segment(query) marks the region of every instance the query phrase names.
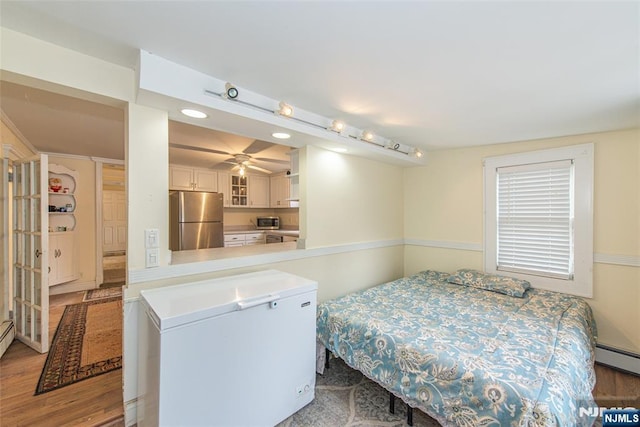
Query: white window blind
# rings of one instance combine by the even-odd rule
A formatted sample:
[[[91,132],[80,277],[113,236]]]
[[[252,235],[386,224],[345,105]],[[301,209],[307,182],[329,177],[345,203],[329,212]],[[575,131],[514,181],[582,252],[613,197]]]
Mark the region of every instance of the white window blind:
[[[572,160],[564,160],[541,163],[496,168],[497,180],[497,270],[538,275],[571,280],[574,273],[574,234],[573,230],[574,212],[574,169]]]

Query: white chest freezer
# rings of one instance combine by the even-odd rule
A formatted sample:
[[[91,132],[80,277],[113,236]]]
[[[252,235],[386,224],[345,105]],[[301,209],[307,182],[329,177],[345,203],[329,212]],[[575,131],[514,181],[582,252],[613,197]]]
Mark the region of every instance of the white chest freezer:
[[[142,291],[139,321],[138,426],[273,426],[311,402],[314,398],[317,286],[316,282],[276,270],[270,270],[212,280]]]

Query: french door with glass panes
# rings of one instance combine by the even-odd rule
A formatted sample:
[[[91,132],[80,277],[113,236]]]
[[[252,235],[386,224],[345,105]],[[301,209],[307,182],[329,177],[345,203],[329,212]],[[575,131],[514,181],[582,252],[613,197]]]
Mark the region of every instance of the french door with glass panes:
[[[49,299],[48,276],[48,155],[39,155],[34,157],[14,161],[13,166],[13,277],[14,319],[16,330],[16,337],[25,344],[42,353],[48,352],[49,343],[48,320]]]

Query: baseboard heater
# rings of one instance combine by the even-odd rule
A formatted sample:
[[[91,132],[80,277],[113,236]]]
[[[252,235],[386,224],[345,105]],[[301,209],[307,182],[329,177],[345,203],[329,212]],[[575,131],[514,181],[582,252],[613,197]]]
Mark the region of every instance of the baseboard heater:
[[[630,352],[599,344],[597,344],[595,352],[596,358],[596,362],[635,375],[640,376],[640,354]]]
[[[13,321],[3,321],[0,327],[0,357],[1,357],[13,341],[15,337],[15,330],[14,326]]]

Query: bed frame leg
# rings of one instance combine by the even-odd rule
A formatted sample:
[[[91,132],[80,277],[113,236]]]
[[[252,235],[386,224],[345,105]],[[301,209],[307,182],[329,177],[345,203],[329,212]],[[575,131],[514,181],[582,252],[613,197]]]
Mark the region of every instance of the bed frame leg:
[[[329,360],[330,356],[330,352],[328,348],[325,348],[325,369],[329,369],[330,367]]]
[[[409,426],[413,426],[413,408],[411,407],[407,404],[407,423]]]
[[[389,412],[392,414],[396,413],[395,412],[395,397],[390,391],[389,394]]]

